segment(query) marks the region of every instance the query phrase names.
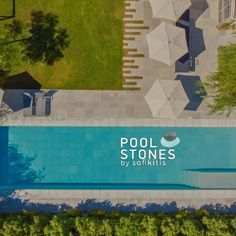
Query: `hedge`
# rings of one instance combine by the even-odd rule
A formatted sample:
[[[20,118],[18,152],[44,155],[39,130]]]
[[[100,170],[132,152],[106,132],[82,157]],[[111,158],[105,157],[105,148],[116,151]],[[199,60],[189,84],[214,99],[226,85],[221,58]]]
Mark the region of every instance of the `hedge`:
[[[70,236],[74,235],[87,236],[154,236],[158,235],[163,236],[200,236],[204,235],[209,236],[230,236],[236,235],[236,214],[207,212],[206,210],[197,210],[193,212],[187,211],[182,211],[170,214],[160,213],[135,213],[107,212],[102,210],[98,210],[89,212],[82,212],[76,210],[72,211],[66,211],[58,214],[46,213],[42,213],[24,212],[16,214],[0,214],[0,235],[7,236],[39,236],[43,235],[54,236]]]

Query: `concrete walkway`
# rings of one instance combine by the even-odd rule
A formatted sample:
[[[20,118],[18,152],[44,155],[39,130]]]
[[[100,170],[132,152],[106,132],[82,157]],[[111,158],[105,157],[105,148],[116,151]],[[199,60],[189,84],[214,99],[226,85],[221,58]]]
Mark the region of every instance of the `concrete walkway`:
[[[10,90],[5,92],[5,96],[9,98],[11,105],[15,110],[14,112],[8,107],[3,104],[1,109],[2,115],[0,119],[0,125],[4,126],[19,125],[24,125],[29,126],[34,125],[38,126],[42,125],[46,126],[50,125],[57,126],[55,125],[61,126],[65,125],[72,126],[82,125],[89,126],[141,126],[191,127],[236,127],[236,117],[234,112],[228,119],[224,116],[212,116],[206,115],[202,117],[191,117],[185,116],[177,118],[171,118],[167,119],[161,118],[153,118],[150,110],[141,92],[117,91],[73,91],[61,90],[54,93],[51,105],[51,116],[39,117],[35,116],[31,117],[24,117],[23,100],[20,96],[25,91],[21,90]],[[15,95],[20,98],[13,101],[12,97],[15,97]]]
[[[209,210],[224,212],[236,212],[236,191],[213,190],[209,191],[202,191],[198,190],[190,191],[134,191],[123,190],[121,191],[89,190],[23,190],[14,192],[6,191],[2,191],[0,195],[0,212],[13,212],[25,210],[46,211],[56,212],[71,209],[91,210],[98,209],[111,210],[149,212],[155,212],[159,211],[170,212],[176,211],[180,209],[186,209],[190,210],[202,208]]]

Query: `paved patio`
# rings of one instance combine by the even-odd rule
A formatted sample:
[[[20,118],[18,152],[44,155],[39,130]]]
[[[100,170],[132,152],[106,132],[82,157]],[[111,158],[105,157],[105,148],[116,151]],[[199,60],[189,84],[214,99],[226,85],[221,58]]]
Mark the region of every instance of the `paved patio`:
[[[136,9],[132,14],[133,20],[141,20],[146,28],[142,29],[134,40],[124,41],[124,48],[133,48],[137,50],[128,54],[144,54],[144,57],[134,57],[134,63],[137,67],[128,67],[129,73],[124,72],[124,77],[128,75],[135,78],[135,88],[141,89],[136,91],[57,91],[53,96],[51,113],[50,117],[23,117],[23,102],[21,98],[13,101],[13,97],[20,97],[24,91],[20,90],[14,91],[5,91],[5,100],[12,103],[14,108],[10,107],[4,102],[2,103],[0,125],[52,125],[117,126],[154,126],[221,127],[236,127],[236,113],[232,114],[228,119],[222,116],[208,116],[207,101],[201,102],[195,110],[186,110],[176,119],[154,119],[144,97],[157,79],[169,80],[177,77],[187,84],[186,86],[191,87],[190,75],[194,82],[198,79],[205,80],[208,74],[215,71],[217,67],[217,49],[219,45],[225,45],[234,41],[229,31],[220,31],[216,30],[217,18],[217,0],[192,0],[191,17],[192,31],[191,48],[196,59],[195,72],[176,72],[176,65],[170,67],[148,58],[148,49],[146,41],[146,34],[159,25],[162,21],[152,18],[151,9],[148,0],[131,1],[125,0],[130,4],[126,9]],[[110,198],[111,206],[133,204],[141,207],[152,203],[157,206],[171,206],[174,201],[174,209],[183,207],[198,208],[204,205],[208,205],[214,208],[214,204],[221,203],[218,207],[222,209],[235,209],[236,191],[101,191],[81,191],[29,190],[16,192],[11,196],[18,199],[15,206],[12,201],[6,202],[2,197],[0,204],[4,203],[0,210],[13,209],[32,207],[29,203],[34,203],[36,207],[48,209],[50,204],[55,205],[58,210],[62,209],[62,205],[68,205],[74,207],[82,203],[86,203],[86,199],[96,199],[92,202],[103,202]],[[202,35],[204,40],[201,45],[200,52],[196,47]],[[188,94],[193,100],[194,105],[200,101],[195,100],[194,93]],[[186,65],[177,64],[177,68],[182,70],[186,69]],[[130,57],[125,57],[126,65],[130,65]],[[24,205],[18,204],[21,199]],[[129,32],[137,31],[129,28]],[[130,89],[131,85],[125,85]],[[133,24],[127,23],[128,27]],[[131,82],[128,78],[126,82]],[[100,206],[98,203],[93,205]]]
[[[222,124],[225,122],[232,125],[232,120],[236,119],[235,111],[228,120],[223,116],[208,116],[207,100],[201,101],[195,90],[195,82],[200,80],[204,81],[209,73],[214,72],[217,68],[217,48],[221,45],[225,45],[231,42],[236,42],[236,38],[233,38],[230,31],[220,31],[216,29],[217,19],[217,2],[214,0],[192,0],[192,6],[190,10],[190,29],[191,33],[190,42],[190,56],[195,59],[195,66],[194,71],[186,71],[186,64],[177,63],[176,65],[169,66],[151,59],[149,59],[146,35],[160,24],[161,20],[153,18],[149,1],[145,0],[134,1],[126,0],[127,5],[126,10],[135,9],[127,14],[132,16],[132,21],[125,18],[126,26],[126,33],[136,32],[135,36],[133,40],[127,40],[128,35],[124,38],[124,50],[135,49],[136,51],[129,51],[124,57],[125,67],[124,77],[128,77],[125,71],[128,70],[129,75],[140,90],[136,91],[130,91],[133,83],[127,85],[128,91],[55,91],[51,105],[51,113],[49,117],[41,118],[36,117],[28,118],[23,116],[23,107],[20,95],[23,91],[17,90],[15,91],[11,90],[5,91],[5,93],[1,108],[2,122],[9,121],[25,123],[30,122],[36,123],[36,121],[46,119],[51,121],[62,120],[66,119],[67,121],[75,119],[82,120],[103,120],[138,119],[155,120],[159,118],[153,118],[149,107],[144,98],[146,94],[152,86],[156,79],[169,80],[177,79],[181,81],[190,101],[186,106],[185,110],[177,118],[160,119],[165,123],[179,124],[189,123],[189,120],[203,120],[212,121],[214,125],[218,122]],[[142,22],[142,25],[137,28],[133,28],[134,24],[131,21]],[[14,108],[8,106],[9,101],[13,104]],[[125,81],[130,83],[130,78]],[[137,56],[137,53],[144,56]]]

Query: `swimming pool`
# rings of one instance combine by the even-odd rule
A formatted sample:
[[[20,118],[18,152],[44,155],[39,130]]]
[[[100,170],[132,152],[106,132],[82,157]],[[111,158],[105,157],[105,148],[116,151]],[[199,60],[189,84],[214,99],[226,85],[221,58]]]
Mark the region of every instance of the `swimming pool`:
[[[137,128],[125,127],[0,127],[0,189],[21,189],[25,188],[32,189],[236,189],[236,129],[230,128]],[[178,137],[178,142],[171,144],[171,142]],[[170,131],[173,137],[164,135]],[[164,136],[169,145],[162,142]]]

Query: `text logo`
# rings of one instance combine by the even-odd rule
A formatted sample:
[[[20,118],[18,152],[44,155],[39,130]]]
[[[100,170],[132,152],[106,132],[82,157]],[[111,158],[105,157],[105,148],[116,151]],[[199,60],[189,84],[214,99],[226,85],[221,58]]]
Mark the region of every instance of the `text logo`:
[[[121,166],[125,167],[129,167],[154,166],[160,167],[161,166],[165,166],[171,161],[175,160],[176,156],[174,147],[179,146],[180,141],[175,132],[167,132],[164,136],[158,139],[142,137],[143,138],[130,137],[132,138],[122,137],[120,139],[120,162]]]

